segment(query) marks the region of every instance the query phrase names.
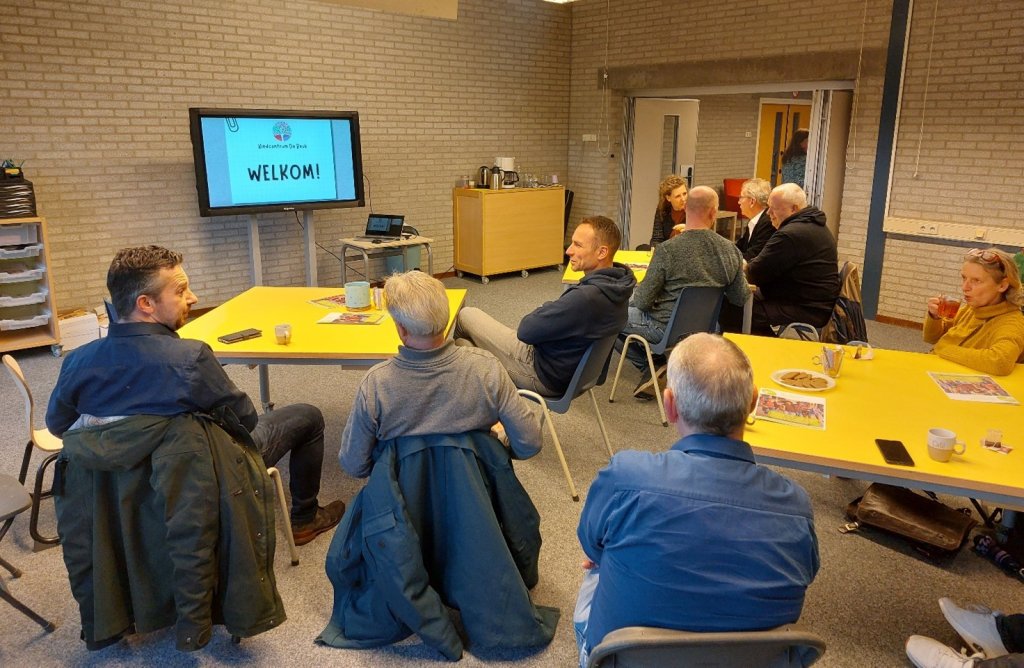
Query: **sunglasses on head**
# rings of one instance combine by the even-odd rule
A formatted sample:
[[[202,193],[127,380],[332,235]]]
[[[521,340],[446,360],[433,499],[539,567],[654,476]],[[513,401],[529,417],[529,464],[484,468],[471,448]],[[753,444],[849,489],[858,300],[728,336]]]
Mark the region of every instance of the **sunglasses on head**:
[[[992,264],[998,264],[1002,265],[1002,259],[996,252],[984,249],[970,249],[967,254],[970,257],[978,257],[982,262]]]

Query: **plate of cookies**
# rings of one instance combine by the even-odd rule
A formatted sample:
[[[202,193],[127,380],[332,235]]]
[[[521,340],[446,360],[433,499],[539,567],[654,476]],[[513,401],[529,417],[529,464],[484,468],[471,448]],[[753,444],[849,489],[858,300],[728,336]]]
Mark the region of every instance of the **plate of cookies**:
[[[771,379],[778,384],[789,389],[806,392],[819,392],[833,388],[836,384],[834,379],[824,374],[813,371],[801,369],[781,369],[771,374]]]

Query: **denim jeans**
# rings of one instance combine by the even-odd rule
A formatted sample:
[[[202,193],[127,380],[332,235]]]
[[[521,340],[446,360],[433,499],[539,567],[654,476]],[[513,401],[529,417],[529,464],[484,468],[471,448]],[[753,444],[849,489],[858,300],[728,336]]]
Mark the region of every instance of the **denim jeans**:
[[[573,617],[573,628],[578,650],[580,668],[586,668],[588,657],[592,648],[587,645],[586,638],[591,607],[594,594],[599,581],[599,571],[598,566],[587,570],[581,584]]]
[[[291,496],[291,509],[290,514],[293,525],[305,524],[315,519],[318,505],[324,443],[324,420],[319,408],[306,404],[295,404],[275,409],[260,416],[252,435],[266,466],[275,466],[286,454],[291,453],[289,464],[289,489]]]
[[[506,370],[517,388],[533,391],[543,396],[561,396],[562,392],[556,392],[547,387],[539,378],[534,367],[534,347],[519,340],[515,331],[500,323],[478,308],[466,307],[461,310],[456,322],[454,336],[457,345],[469,344],[492,353]]]
[[[664,324],[652,319],[648,313],[631,306],[628,309],[628,321],[619,337],[623,342],[626,335],[633,334],[639,335],[652,344],[660,342],[664,335]],[[627,359],[638,369],[642,372],[646,370],[648,365],[646,355],[641,345],[632,343],[626,352]],[[656,365],[659,360],[655,359]]]

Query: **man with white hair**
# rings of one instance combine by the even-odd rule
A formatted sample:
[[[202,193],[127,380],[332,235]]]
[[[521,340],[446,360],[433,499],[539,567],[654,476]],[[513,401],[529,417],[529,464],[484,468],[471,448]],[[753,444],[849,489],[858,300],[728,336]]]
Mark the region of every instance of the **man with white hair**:
[[[756,393],[749,359],[733,342],[712,334],[694,334],[676,346],[669,360],[665,410],[681,438],[666,452],[619,451],[591,485],[578,529],[587,569],[573,618],[581,664],[608,632],[633,625],[696,631],[735,631],[764,629],[794,622],[800,617],[805,593],[819,568],[819,556],[810,501],[804,489],[784,476],[756,463],[750,446],[742,440],[746,419]]]
[[[374,450],[378,442],[404,436],[451,434],[490,429],[499,422],[505,431],[514,457],[524,460],[538,453],[542,446],[541,415],[532,403],[520,397],[507,372],[492,354],[482,349],[457,345],[444,339],[449,317],[449,306],[443,283],[425,273],[412,271],[388,277],[384,289],[385,306],[394,321],[402,344],[396,356],[371,368],[361,382],[343,434],[339,457],[342,468],[352,476],[365,478],[372,471]]]
[[[805,192],[794,183],[785,183],[773,189],[768,200],[768,208],[771,219],[777,230],[760,252],[747,266],[747,280],[757,288],[754,296],[751,331],[755,334],[773,335],[773,326],[784,326],[794,322],[804,322],[819,328],[828,322],[840,290],[836,241],[826,226],[826,216],[820,209],[807,205]]]

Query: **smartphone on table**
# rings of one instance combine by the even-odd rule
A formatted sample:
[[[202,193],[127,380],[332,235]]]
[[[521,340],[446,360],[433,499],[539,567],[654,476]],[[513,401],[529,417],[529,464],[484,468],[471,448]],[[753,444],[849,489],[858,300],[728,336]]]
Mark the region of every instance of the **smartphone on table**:
[[[217,337],[219,341],[226,344],[230,344],[258,337],[262,334],[261,330],[253,328],[246,329]]]
[[[876,444],[880,451],[886,463],[894,465],[905,466],[915,466],[914,462],[912,458],[902,442],[897,440],[881,439],[875,439]]]

